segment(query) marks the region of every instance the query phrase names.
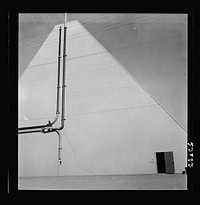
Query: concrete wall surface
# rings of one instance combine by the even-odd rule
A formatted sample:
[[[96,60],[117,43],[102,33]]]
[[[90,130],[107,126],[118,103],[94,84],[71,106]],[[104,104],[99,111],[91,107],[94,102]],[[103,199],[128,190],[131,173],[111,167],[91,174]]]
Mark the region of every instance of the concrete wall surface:
[[[185,132],[157,103],[138,83],[137,80],[131,77],[123,66],[119,64],[116,60],[78,21],[72,21],[68,23],[67,37],[66,112],[65,128],[60,132],[62,136],[62,165],[58,165],[58,137],[56,133],[41,134],[43,133],[21,134],[18,138],[18,150],[19,176],[52,176],[63,175],[120,174],[150,174],[157,173],[156,157],[155,152],[173,151],[175,167],[175,173],[181,173],[186,165],[187,141],[187,137]],[[56,92],[58,45],[58,30],[60,25],[56,25],[24,72],[19,81],[19,127],[46,124],[49,120],[53,120],[55,116],[56,100]],[[59,119],[55,126],[59,126],[60,118]]]

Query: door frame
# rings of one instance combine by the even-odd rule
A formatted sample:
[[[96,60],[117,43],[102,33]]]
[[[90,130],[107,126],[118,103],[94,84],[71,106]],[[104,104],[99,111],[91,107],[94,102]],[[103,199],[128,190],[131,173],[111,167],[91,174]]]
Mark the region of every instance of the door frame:
[[[174,156],[174,155],[173,151],[156,151],[155,154],[156,162],[157,174],[162,174],[157,171],[159,171],[158,168],[158,164],[157,153],[163,153],[164,155],[165,170],[165,172],[163,173],[168,174],[174,174],[175,172]],[[169,159],[168,161],[166,160],[167,154],[165,153],[172,153],[171,157],[172,161],[171,159],[172,164],[172,168],[171,169],[167,169],[169,168]],[[173,171],[168,171],[171,170]]]

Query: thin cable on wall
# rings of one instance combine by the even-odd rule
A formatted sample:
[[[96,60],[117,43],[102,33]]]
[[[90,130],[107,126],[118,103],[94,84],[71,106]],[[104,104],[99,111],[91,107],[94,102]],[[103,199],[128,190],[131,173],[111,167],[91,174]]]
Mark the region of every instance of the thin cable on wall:
[[[104,29],[100,30],[102,29],[94,29],[89,32],[92,34],[98,33],[114,29],[115,28],[116,28],[128,25],[127,22],[132,21],[139,18],[143,18],[142,17],[138,17],[138,18],[129,19],[126,23],[126,21],[118,23],[118,24],[122,24],[124,25],[120,25],[113,27],[111,26],[116,24],[117,23],[112,23],[108,26],[104,27]],[[67,40],[83,37],[84,36],[88,34],[84,32],[79,32],[81,33],[78,33],[71,35],[68,36]],[[40,42],[35,45],[36,46],[27,47],[19,49],[20,51],[33,48],[41,46],[41,44],[43,41]],[[55,42],[47,43],[46,43],[42,45],[47,45],[56,43],[59,41],[53,41]],[[144,21],[150,20],[148,19],[143,19],[145,20],[141,20]],[[51,39],[51,41],[53,40],[57,40],[57,38],[53,39]],[[149,19],[155,18],[155,17],[156,16],[152,17]],[[134,23],[138,23],[141,21],[138,21]],[[79,24],[75,25],[73,26],[78,26]],[[82,34],[84,35],[79,35]],[[71,27],[73,27],[72,25]],[[93,32],[94,31],[96,32]],[[77,36],[78,35],[80,36]],[[74,36],[76,37],[73,37]]]
[[[27,121],[25,122],[30,121],[43,120],[44,119],[48,120],[56,117],[54,116],[45,116],[47,117],[33,118],[28,118],[28,120],[22,119],[24,120],[18,120],[18,122],[22,122],[25,121]]]
[[[34,36],[41,35],[47,33],[49,33],[49,31],[53,30],[51,29],[47,30],[45,31],[47,32],[41,33],[37,32],[33,34],[20,39],[21,40],[34,37]],[[90,21],[81,21],[81,23],[85,25],[85,24],[89,23],[94,20],[98,20],[102,18],[106,18],[108,16],[105,16],[105,14],[102,15],[103,17],[92,18],[88,20]],[[67,27],[69,28],[74,27],[79,25],[72,25]],[[119,14],[114,14],[109,16],[110,17],[117,15]],[[35,23],[37,24],[37,22],[32,22]],[[69,13],[68,15],[70,15]],[[43,22],[45,22],[44,20]],[[35,27],[37,27],[36,25]],[[73,20],[73,17],[72,18]]]
[[[157,40],[148,41],[141,43],[130,45],[117,48],[111,49],[110,48],[109,53],[110,51],[114,51],[122,49],[130,48],[136,46],[138,46],[146,44],[154,43],[168,40],[174,38],[180,37],[182,36],[186,36],[186,34],[181,34],[183,35],[177,35],[171,36],[168,38],[161,39]],[[108,51],[106,50],[103,51],[94,53],[80,56],[76,56],[74,57],[68,58],[69,61],[72,60],[80,58],[88,57],[94,55],[96,55],[104,53],[108,53]]]
[[[180,34],[182,35],[177,35],[171,36],[168,38],[167,38],[156,40],[149,41],[141,43],[125,46],[117,48],[111,49],[110,48],[109,52],[112,51],[116,51],[122,49],[130,48],[135,46],[139,46],[141,45],[153,43],[160,42],[174,38],[186,36],[186,34]],[[69,58],[68,57],[68,61],[73,60],[80,58],[88,57],[91,56],[100,54],[104,53],[108,53],[107,49],[106,51],[105,49],[104,51],[93,53],[85,55],[77,56]],[[52,61],[54,62],[51,62],[40,64],[35,65],[22,68],[20,68],[20,70],[24,70],[24,69],[32,67],[36,67],[49,64],[56,63],[58,62],[56,61]]]
[[[139,106],[128,107],[115,109],[105,110],[90,112],[85,113],[71,114],[65,115],[68,116],[72,116],[87,115],[94,114],[103,113],[110,112],[119,111],[133,109],[135,109],[147,107],[159,106],[156,104],[151,104],[147,105]]]
[[[71,95],[70,95],[67,97],[68,99],[81,98],[93,95],[100,94],[102,92],[112,91],[114,90],[123,89],[125,88],[137,86],[137,84],[133,84],[131,85],[127,85],[123,86],[104,89],[99,89],[90,91],[86,91],[82,92],[87,94]],[[46,101],[44,100],[54,101],[56,96],[52,95],[53,96],[48,96],[50,97],[34,100],[30,100],[25,102],[21,102],[19,103],[20,105],[25,104],[33,103],[37,102]]]
[[[93,114],[97,114],[109,112],[119,111],[133,109],[137,109],[147,107],[147,108],[150,107],[158,106],[158,104],[148,104],[150,105],[136,106],[128,107],[115,109],[105,110],[90,112],[83,113],[71,114],[67,114],[65,115],[69,117],[80,116]],[[30,118],[28,121],[40,120],[41,119],[45,119],[48,117],[43,117],[45,118]],[[52,116],[49,116],[49,118],[52,118]],[[20,120],[22,121],[26,121],[27,120]]]
[[[139,18],[142,18],[143,16],[141,17],[130,19],[127,21],[122,22],[118,23],[110,23],[110,25],[105,27],[102,29],[96,29],[90,30],[90,33],[93,34],[102,32],[110,30],[124,26],[126,26],[131,23],[127,23],[129,22],[133,23],[132,21]],[[83,37],[84,36],[88,34],[84,32],[79,32],[81,33],[78,33],[71,35],[68,36],[67,40]],[[161,16],[159,15],[146,19],[142,19],[144,20],[134,22],[134,23],[138,23],[152,19],[156,17]],[[23,48],[19,50],[21,50],[37,47],[38,47],[42,44],[36,44],[35,46]],[[114,24],[119,24],[116,26],[112,27],[112,25],[116,25]],[[57,43],[57,41],[53,42],[50,43],[54,44],[52,43]],[[75,25],[73,26],[78,26],[79,24]],[[50,39],[53,40],[58,40],[56,39]],[[80,23],[83,25],[84,25],[84,23]],[[120,24],[122,24],[122,25],[118,25]],[[71,27],[73,27],[72,25]],[[40,43],[42,43],[41,41]],[[81,34],[83,35],[80,35]],[[77,36],[78,35],[80,36]],[[73,37],[74,36],[76,37]],[[39,46],[36,46],[37,45]]]
[[[95,39],[97,38],[93,38],[95,37],[91,35],[92,38],[104,49],[105,49],[106,52],[118,63],[129,76],[134,79],[143,90],[150,96],[151,96],[151,97],[157,104],[158,105],[168,114],[171,118],[172,119],[187,133],[186,129],[168,112],[158,101],[158,100],[155,99],[142,85],[125,67],[115,58],[114,57],[110,52],[111,51],[106,50],[100,42]],[[160,41],[167,40],[173,38],[173,37],[186,36],[186,34],[181,34],[183,35],[172,36],[169,38],[164,38],[166,39],[157,40]],[[151,42],[146,42],[142,44],[148,43],[156,42],[154,41],[149,41]],[[87,32],[89,33],[86,28],[82,26],[86,31]],[[126,46],[126,48],[128,47],[130,46]]]
[[[30,66],[19,68],[19,70],[24,70],[28,68],[37,67],[39,67],[50,64],[55,64],[59,61],[50,61],[52,62],[43,63]]]
[[[48,33],[53,29],[52,28],[48,29],[42,30],[42,33],[40,33],[41,31],[40,29],[40,32],[36,32],[23,38],[20,38],[20,40],[24,40],[25,39],[34,37],[40,35],[47,33]],[[35,18],[38,18],[38,17],[30,17],[29,13],[28,15],[30,19],[33,19],[33,20],[29,22],[33,23],[37,25],[33,27],[33,29],[37,27],[38,23],[38,21],[35,21]],[[44,20],[44,16],[50,15],[48,14],[43,14],[43,18],[42,16],[39,17],[40,20],[39,22],[41,23],[42,20],[46,25],[47,25],[51,27],[52,26],[48,25],[47,21]],[[62,19],[60,22],[61,23],[63,23]],[[68,15],[70,15],[69,13]],[[57,30],[59,30],[58,28]],[[57,20],[56,21],[57,23]],[[46,32],[43,32],[44,31]]]
[[[158,16],[154,16],[150,18],[141,20],[142,21],[138,21],[132,22],[136,19],[141,18],[143,17],[140,17],[127,20],[129,21],[125,21],[123,22],[110,24],[110,25],[105,27],[102,29],[96,29],[88,31],[91,33],[89,34],[94,34],[104,32],[106,32],[113,29],[118,28],[129,25],[130,24],[134,23],[138,23],[150,20],[159,16],[161,15],[156,15]],[[67,39],[70,39],[68,40],[78,38],[86,35],[88,35],[84,33],[86,32],[82,32],[75,34],[70,36],[72,36],[72,37]],[[117,26],[113,26],[111,25],[116,25],[117,23]],[[80,36],[77,36],[75,35],[79,35]],[[83,35],[80,35],[81,33]],[[73,37],[74,35],[76,37]],[[82,25],[84,26],[83,23]]]
[[[45,32],[39,33],[42,31],[38,32],[37,32],[31,35],[29,35],[23,38],[20,38],[20,40],[22,40],[35,37],[36,36],[45,34],[50,32],[51,30],[52,32],[52,28],[50,29],[41,30]],[[78,25],[74,25],[70,26],[68,24],[68,28],[70,28],[76,26]],[[82,23],[87,23],[92,21],[93,19],[92,20],[85,22]],[[36,22],[32,22],[36,24],[38,23]],[[60,29],[56,29],[55,31],[59,30]],[[36,27],[35,28],[37,27],[37,25],[32,28]],[[44,19],[43,22],[45,22]],[[95,19],[96,20],[99,18]]]
[[[84,171],[86,171],[92,174],[97,175],[99,175],[97,173],[89,169],[86,169],[86,168],[82,166],[77,157],[76,152],[72,144],[69,139],[65,130],[64,128],[65,135],[70,145],[73,152],[74,158],[80,168]]]

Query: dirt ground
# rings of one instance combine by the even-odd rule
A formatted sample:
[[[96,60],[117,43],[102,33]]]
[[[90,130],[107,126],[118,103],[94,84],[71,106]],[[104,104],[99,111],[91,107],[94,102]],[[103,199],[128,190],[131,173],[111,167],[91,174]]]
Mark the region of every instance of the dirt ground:
[[[37,177],[18,177],[18,189],[21,190],[187,190],[187,175],[177,174],[170,175],[166,174],[148,174],[144,175],[114,175],[80,176],[73,176]]]

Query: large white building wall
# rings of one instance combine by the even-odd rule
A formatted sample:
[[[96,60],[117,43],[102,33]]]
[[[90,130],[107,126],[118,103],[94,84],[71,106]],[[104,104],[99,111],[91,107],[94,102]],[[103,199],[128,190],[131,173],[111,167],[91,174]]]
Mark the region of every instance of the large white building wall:
[[[156,157],[155,152],[173,151],[174,156],[175,172],[177,173],[182,171],[186,165],[186,151],[187,139],[185,131],[168,115],[122,67],[84,28],[78,21],[68,22],[67,37],[67,62],[66,115],[65,128],[61,132],[63,137],[62,146],[62,166],[58,165],[57,155],[58,143],[58,137],[56,133],[43,134],[41,133],[25,134],[19,135],[19,152],[18,156],[19,162],[19,176],[45,176],[66,175],[95,174],[134,174],[157,173]],[[50,120],[54,119],[56,103],[57,60],[58,40],[58,29],[60,25],[57,25],[46,40],[20,79],[19,123],[19,127],[42,124],[46,124]]]

